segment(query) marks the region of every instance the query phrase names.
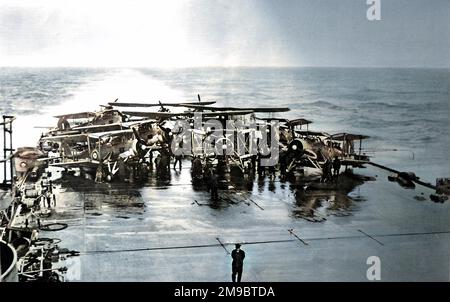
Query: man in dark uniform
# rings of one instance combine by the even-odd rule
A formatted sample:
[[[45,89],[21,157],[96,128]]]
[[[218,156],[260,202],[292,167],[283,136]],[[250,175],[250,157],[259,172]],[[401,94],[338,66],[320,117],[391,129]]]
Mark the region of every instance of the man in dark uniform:
[[[181,171],[182,167],[182,155],[175,155],[175,160],[173,165],[173,169],[176,169],[177,162],[179,164],[179,168]]]
[[[211,180],[213,173],[213,167],[211,163],[208,159],[206,159],[205,164],[203,171],[203,181],[206,185],[207,192],[210,192],[211,186]]]
[[[286,173],[287,163],[287,152],[283,151],[280,151],[279,160],[280,177],[284,177]]]
[[[243,267],[243,261],[245,257],[245,252],[239,248],[241,246],[238,242],[236,245],[235,243],[235,249],[232,251],[231,255],[233,260],[232,263],[232,281],[236,283],[236,274],[237,276],[237,282],[241,282],[242,273]]]
[[[276,169],[275,170],[275,165],[270,165],[268,169],[269,171],[269,176],[271,180],[272,178],[272,181],[275,177]]]
[[[328,182],[332,182],[333,180],[333,163],[332,159],[328,159],[328,164],[327,168],[328,168],[327,174]]]
[[[217,174],[213,172],[211,176],[210,183],[211,196],[211,200],[215,200],[214,201],[218,200],[218,188],[219,184],[218,181],[218,176]]]
[[[336,156],[333,162],[333,167],[334,173],[333,173],[336,178],[337,181],[337,177],[338,178],[341,166],[341,163],[338,157]]]
[[[161,157],[161,153],[159,153],[155,159],[154,162],[155,162],[155,166],[157,173],[159,173]]]
[[[258,152],[257,159],[257,165],[258,175],[260,176],[265,175],[265,166],[262,166],[261,159],[262,161],[262,158],[260,154]]]
[[[200,184],[203,176],[206,176],[204,175],[203,174],[203,165],[200,156],[196,156],[192,161],[191,170],[192,182],[196,184]]]
[[[322,166],[322,175],[321,182],[324,183],[328,181],[329,179],[329,175],[330,163],[328,158]]]
[[[251,173],[253,173],[253,175],[256,171],[256,165],[257,159],[257,155],[252,155],[251,158]]]
[[[166,152],[161,152],[160,154],[159,161],[157,165],[157,175],[159,179],[168,179],[170,176],[170,161],[169,157],[170,155]]]

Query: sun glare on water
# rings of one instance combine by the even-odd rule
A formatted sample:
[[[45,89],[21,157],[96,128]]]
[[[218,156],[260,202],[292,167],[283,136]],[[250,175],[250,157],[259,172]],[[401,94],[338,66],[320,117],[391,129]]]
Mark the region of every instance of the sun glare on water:
[[[19,116],[14,123],[14,146],[34,146],[37,142],[41,133],[47,130],[40,127],[52,127],[56,126],[57,120],[54,116],[64,114],[88,111],[95,111],[100,109],[99,105],[104,105],[118,98],[120,102],[128,102],[155,103],[159,101],[168,102],[182,102],[190,99],[194,101],[196,96],[187,96],[183,93],[169,87],[160,81],[152,78],[143,74],[139,70],[125,69],[109,71],[107,75],[102,74],[82,86],[71,92],[72,96],[67,99],[61,100],[61,104],[41,109],[44,113],[28,116]]]

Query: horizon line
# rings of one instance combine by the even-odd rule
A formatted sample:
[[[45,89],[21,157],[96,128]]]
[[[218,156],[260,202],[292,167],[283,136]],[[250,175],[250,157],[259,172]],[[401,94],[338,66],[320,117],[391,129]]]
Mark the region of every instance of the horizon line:
[[[100,68],[109,69],[107,68],[113,69],[117,68],[128,69],[178,69],[201,68],[230,68],[228,69],[237,68],[284,68],[334,68],[373,69],[443,69],[450,69],[450,66],[374,66],[344,65],[228,65],[205,65],[183,66],[130,66],[122,65],[115,66],[101,65],[97,66],[91,65],[41,65],[0,65],[0,68],[64,68],[71,68],[102,69]]]

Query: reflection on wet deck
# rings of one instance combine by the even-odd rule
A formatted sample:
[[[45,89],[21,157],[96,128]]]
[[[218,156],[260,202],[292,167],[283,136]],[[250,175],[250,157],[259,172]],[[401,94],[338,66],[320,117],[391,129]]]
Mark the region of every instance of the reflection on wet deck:
[[[339,185],[340,190],[326,189],[299,182],[295,185],[288,180],[257,176],[253,179],[233,178],[219,192],[220,200],[211,202],[209,193],[202,187],[194,187],[190,181],[189,167],[179,171],[172,170],[170,181],[159,181],[152,177],[145,183],[106,183],[98,184],[78,178],[67,179],[57,184],[57,206],[50,220],[68,222],[69,228],[59,232],[42,232],[45,237],[55,236],[63,240],[64,246],[82,252],[77,262],[69,263],[68,281],[228,281],[230,277],[230,258],[226,251],[232,250],[234,242],[241,242],[248,256],[244,265],[243,281],[325,281],[366,280],[367,256],[379,255],[384,263],[383,280],[448,280],[449,256],[450,228],[448,218],[450,208],[448,203],[439,205],[414,199],[419,189],[405,191],[382,178],[383,174],[378,171],[377,181]],[[374,176],[372,169],[364,169],[361,173]],[[407,261],[423,263],[419,266],[407,265]],[[429,267],[425,277],[422,267]],[[431,219],[423,219],[424,212]],[[429,249],[431,243],[435,248]]]

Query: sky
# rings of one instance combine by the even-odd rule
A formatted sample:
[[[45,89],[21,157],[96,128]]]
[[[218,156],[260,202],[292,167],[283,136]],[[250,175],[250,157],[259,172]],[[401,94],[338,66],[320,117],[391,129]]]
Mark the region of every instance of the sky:
[[[369,21],[365,15],[369,6],[365,0],[158,0],[151,1],[139,0],[0,0],[0,66],[28,66],[159,67],[222,66],[314,66],[399,67],[450,67],[450,0],[381,0],[381,21]]]

